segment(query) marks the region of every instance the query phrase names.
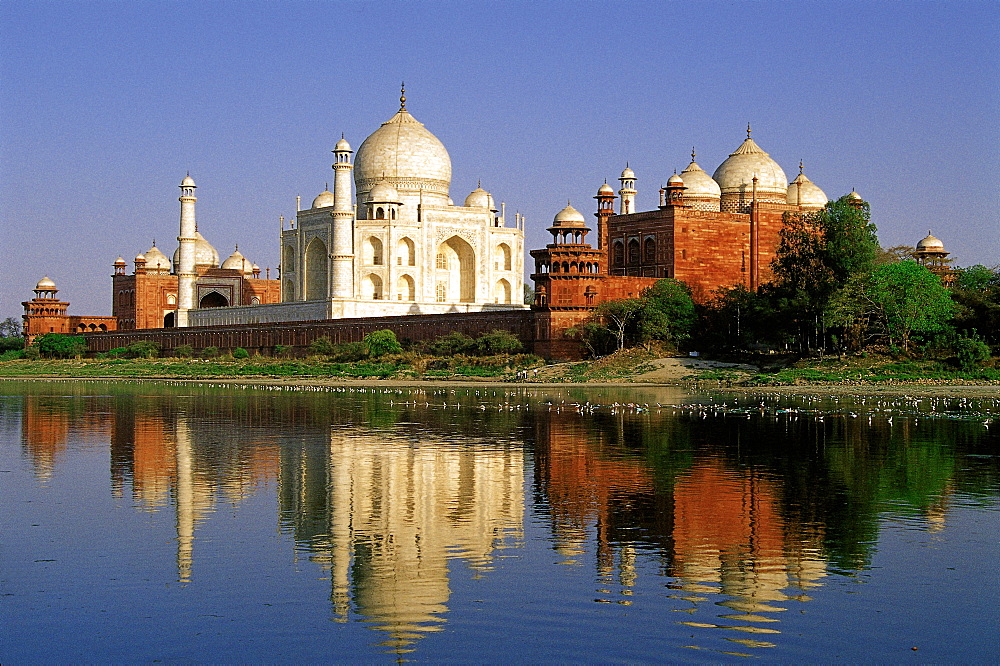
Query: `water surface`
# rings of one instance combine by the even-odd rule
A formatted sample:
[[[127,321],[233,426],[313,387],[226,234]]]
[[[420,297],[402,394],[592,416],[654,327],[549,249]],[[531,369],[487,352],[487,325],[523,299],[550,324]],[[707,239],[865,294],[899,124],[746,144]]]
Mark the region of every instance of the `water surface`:
[[[675,389],[377,388],[349,386],[320,389],[63,381],[0,383],[0,659],[5,663],[68,661],[513,661],[717,661],[721,660],[962,661],[990,659],[997,649],[997,538],[1000,533],[1000,400],[689,395]]]

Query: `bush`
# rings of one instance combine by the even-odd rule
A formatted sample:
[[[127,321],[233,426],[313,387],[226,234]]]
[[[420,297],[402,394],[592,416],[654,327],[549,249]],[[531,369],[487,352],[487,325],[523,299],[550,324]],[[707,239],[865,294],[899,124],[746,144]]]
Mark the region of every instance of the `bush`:
[[[364,342],[350,342],[335,345],[329,355],[332,361],[344,363],[356,362],[365,359],[367,355],[367,350]]]
[[[215,358],[219,356],[220,352],[218,347],[214,346],[210,346],[202,349],[202,356],[205,358]]]
[[[484,355],[515,354],[523,351],[523,345],[517,337],[508,331],[504,330],[494,330],[480,336],[476,341],[477,349],[479,353]]]
[[[291,349],[291,347],[284,345],[278,344],[273,346],[273,356],[280,357],[286,355]]]
[[[190,358],[194,356],[194,351],[191,345],[184,344],[176,347],[173,350],[174,355],[181,358]]]
[[[0,337],[0,352],[4,352],[12,350],[23,350],[25,346],[24,338],[16,336],[14,337]]]
[[[127,348],[125,347],[117,347],[119,348],[114,348],[105,352],[101,352],[96,355],[96,358],[101,359],[113,359],[121,357],[126,354]]]
[[[82,356],[86,352],[87,344],[85,338],[79,336],[55,333],[47,333],[36,339],[34,344],[41,355],[50,358],[70,358]]]
[[[972,337],[962,337],[957,339],[954,344],[954,347],[959,366],[964,370],[970,370],[981,365],[990,358],[990,347],[982,340],[977,336]]]
[[[402,347],[398,341],[394,332],[388,329],[374,331],[366,336],[363,342],[367,355],[373,358],[377,358],[389,354],[397,354],[403,352]]]
[[[157,357],[161,350],[160,344],[152,341],[138,341],[132,343],[125,348],[125,356],[132,358],[144,358],[149,359]]]
[[[474,340],[461,332],[454,331],[446,335],[439,337],[429,342],[427,346],[427,351],[436,356],[453,356],[459,354],[471,353],[475,351],[476,344]]]
[[[312,341],[309,346],[310,352],[314,354],[327,355],[334,353],[336,347],[328,336],[322,336]]]
[[[246,348],[238,347],[232,351],[232,355],[234,359],[248,359],[250,355]]]
[[[24,349],[9,349],[0,354],[0,362],[18,360],[26,358],[26,353]]]

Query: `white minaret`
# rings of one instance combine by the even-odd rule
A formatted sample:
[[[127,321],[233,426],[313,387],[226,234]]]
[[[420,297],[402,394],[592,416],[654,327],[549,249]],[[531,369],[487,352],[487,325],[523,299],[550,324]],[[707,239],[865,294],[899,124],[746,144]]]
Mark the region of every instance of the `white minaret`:
[[[337,142],[334,150],[335,162],[332,166],[335,172],[334,185],[334,203],[332,212],[333,224],[333,244],[332,253],[333,267],[332,296],[336,298],[350,298],[354,297],[353,272],[354,256],[353,252],[354,218],[355,214],[352,202],[352,175],[353,167],[350,156],[353,151],[347,141],[343,138]]]
[[[636,212],[634,198],[636,194],[635,185],[635,174],[627,165],[619,179],[621,183],[621,188],[618,193],[620,197],[620,207],[619,214],[628,214]]]
[[[196,185],[191,176],[187,174],[180,185],[181,193],[179,199],[181,203],[179,243],[179,260],[176,269],[178,277],[178,296],[175,323],[176,327],[188,327],[188,311],[195,307],[195,289],[196,279],[195,266],[196,240],[195,193]]]

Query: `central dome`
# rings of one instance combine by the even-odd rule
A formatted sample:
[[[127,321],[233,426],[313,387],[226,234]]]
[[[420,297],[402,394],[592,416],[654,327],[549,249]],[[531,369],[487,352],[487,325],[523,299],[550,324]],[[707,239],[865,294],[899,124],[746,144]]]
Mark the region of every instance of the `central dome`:
[[[449,154],[439,139],[430,132],[407,111],[404,104],[395,115],[383,124],[363,142],[357,152],[354,172],[356,188],[359,201],[378,183],[383,182],[393,185],[402,195],[422,192],[439,195],[447,200],[451,177],[451,164]]]
[[[757,176],[757,189],[760,194],[780,195],[779,200],[784,203],[787,192],[788,183],[786,175],[778,164],[749,137],[715,171],[713,178],[719,185],[723,195],[731,193],[749,193],[752,187],[752,179]]]

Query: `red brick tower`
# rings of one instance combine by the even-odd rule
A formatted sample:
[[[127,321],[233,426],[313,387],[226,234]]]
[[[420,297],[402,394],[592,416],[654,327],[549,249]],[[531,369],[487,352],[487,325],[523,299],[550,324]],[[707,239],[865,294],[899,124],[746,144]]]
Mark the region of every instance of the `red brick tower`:
[[[56,296],[58,290],[54,282],[46,276],[39,281],[34,289],[35,299],[21,303],[24,308],[23,318],[25,343],[30,345],[35,338],[46,333],[70,333],[70,325],[67,309],[70,303],[59,300]]]

